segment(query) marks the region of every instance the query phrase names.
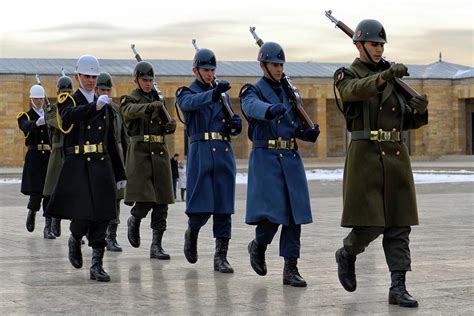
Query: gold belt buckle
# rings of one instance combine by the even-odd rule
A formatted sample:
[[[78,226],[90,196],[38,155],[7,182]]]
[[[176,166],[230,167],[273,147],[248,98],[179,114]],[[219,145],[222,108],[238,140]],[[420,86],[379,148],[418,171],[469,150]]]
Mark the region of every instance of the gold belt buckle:
[[[84,154],[90,153],[97,152],[97,145],[93,144],[89,145],[84,145]]]
[[[384,131],[383,134],[383,140],[388,141],[393,140],[392,137],[392,133],[389,131]]]
[[[37,150],[42,150],[42,144],[37,144]]]
[[[51,146],[47,144],[43,144],[42,148],[43,146],[43,150],[51,150]]]
[[[275,140],[268,140],[268,148],[270,149],[274,149],[276,148],[276,144]]]
[[[143,138],[144,143],[145,142],[149,142],[150,140],[150,135],[144,135]]]
[[[103,145],[102,144],[98,144],[97,147],[97,152],[102,153],[103,153]]]
[[[280,141],[279,147],[282,149],[288,149],[287,147],[288,141],[284,140],[280,140],[279,143]]]
[[[211,132],[211,139],[214,140],[222,140],[222,135],[220,133],[216,132]]]

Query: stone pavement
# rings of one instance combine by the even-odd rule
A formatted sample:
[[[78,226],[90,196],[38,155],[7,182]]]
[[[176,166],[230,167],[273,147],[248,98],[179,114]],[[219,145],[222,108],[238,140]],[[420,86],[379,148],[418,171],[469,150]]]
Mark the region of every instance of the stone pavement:
[[[326,182],[310,181],[310,191],[315,223],[302,226],[302,254],[299,263],[300,272],[308,283],[308,288],[294,288],[282,285],[283,260],[278,255],[278,234],[267,252],[268,275],[263,278],[255,274],[249,264],[247,245],[254,235],[254,228],[244,224],[246,187],[242,184],[237,187],[236,213],[233,217],[233,233],[228,258],[236,270],[232,276],[213,272],[213,255],[212,220],[203,228],[199,237],[199,261],[191,266],[183,256],[183,235],[186,225],[183,201],[170,206],[168,228],[164,238],[164,248],[173,256],[169,262],[149,258],[149,247],[151,240],[149,217],[141,223],[142,245],[139,249],[131,248],[126,237],[126,221],[130,208],[123,205],[118,239],[124,249],[123,253],[106,253],[103,266],[111,276],[112,282],[104,283],[89,280],[91,249],[83,245],[84,267],[78,271],[70,265],[67,258],[68,222],[62,222],[63,235],[55,240],[42,239],[43,219],[38,215],[35,232],[27,233],[25,225],[27,197],[20,195],[19,184],[0,184],[0,223],[2,231],[0,242],[0,315],[24,314],[124,315],[128,314],[201,315],[268,315],[474,315],[474,281],[474,183],[424,184],[417,185],[419,212],[421,225],[413,228],[411,236],[412,271],[407,274],[408,291],[419,300],[420,307],[416,309],[401,308],[387,303],[390,278],[379,237],[357,260],[358,290],[353,293],[345,292],[338,282],[334,253],[349,230],[339,227],[342,202],[340,181]]]

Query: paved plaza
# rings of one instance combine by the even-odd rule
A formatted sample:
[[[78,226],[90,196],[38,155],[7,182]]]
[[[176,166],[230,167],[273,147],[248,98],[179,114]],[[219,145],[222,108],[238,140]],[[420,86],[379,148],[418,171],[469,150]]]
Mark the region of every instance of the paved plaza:
[[[340,227],[342,181],[309,181],[314,223],[302,227],[302,253],[298,269],[308,283],[308,288],[295,288],[282,285],[283,259],[278,256],[278,234],[267,252],[268,275],[264,277],[258,276],[250,267],[247,245],[254,235],[254,227],[244,224],[246,185],[237,185],[236,212],[233,218],[233,234],[228,257],[235,270],[235,274],[222,274],[213,271],[214,240],[212,236],[212,219],[201,231],[199,238],[199,261],[190,265],[183,256],[183,235],[187,225],[183,201],[170,206],[168,224],[163,246],[171,254],[171,260],[163,261],[149,258],[149,248],[151,241],[150,216],[142,221],[141,232],[142,240],[140,249],[131,248],[126,237],[126,222],[130,208],[122,204],[121,222],[117,239],[124,249],[122,253],[105,252],[104,267],[111,277],[111,283],[101,283],[89,280],[91,249],[83,245],[84,267],[79,270],[73,268],[67,258],[68,221],[63,221],[63,235],[55,240],[47,240],[42,237],[43,218],[38,215],[35,232],[27,233],[25,226],[27,197],[21,195],[19,183],[0,184],[0,221],[2,232],[0,243],[0,315],[25,314],[135,315],[152,314],[177,315],[359,315],[474,315],[474,182],[417,184],[420,226],[413,227],[411,237],[412,271],[407,274],[408,291],[418,299],[420,307],[416,309],[401,308],[387,303],[390,276],[385,261],[380,237],[356,260],[358,287],[356,292],[348,293],[339,284],[334,256],[348,230]],[[474,170],[472,162],[458,168]],[[430,166],[435,169],[441,166]]]

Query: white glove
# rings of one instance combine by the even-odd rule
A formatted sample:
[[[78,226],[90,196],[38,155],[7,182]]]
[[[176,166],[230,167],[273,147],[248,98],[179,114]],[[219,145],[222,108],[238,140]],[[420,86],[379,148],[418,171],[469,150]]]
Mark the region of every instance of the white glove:
[[[44,116],[42,116],[36,121],[36,125],[38,126],[45,125],[45,121]]]
[[[120,180],[122,181],[118,181],[116,184],[117,186],[117,190],[119,190],[123,188],[125,188],[126,184],[127,184],[127,180]]]
[[[111,101],[111,99],[106,95],[103,95],[99,96],[96,102],[96,107],[97,111],[99,111],[106,105],[104,104],[109,104]]]

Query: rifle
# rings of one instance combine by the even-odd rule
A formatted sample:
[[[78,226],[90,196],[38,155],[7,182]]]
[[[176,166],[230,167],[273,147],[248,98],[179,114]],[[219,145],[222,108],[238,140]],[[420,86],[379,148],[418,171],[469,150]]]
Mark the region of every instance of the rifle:
[[[421,95],[412,88],[405,82],[399,78],[395,78],[395,82],[401,92],[408,101],[413,97]],[[329,11],[325,11],[325,16],[329,18],[331,22],[335,23],[335,26],[341,30],[352,39],[353,35],[354,35],[354,31],[341,21],[336,19],[332,14],[332,10],[327,10]],[[391,63],[382,57],[381,62],[385,69],[389,68]]]
[[[166,108],[165,101],[161,91],[160,90],[156,81],[154,79],[153,81],[153,89],[152,91],[156,93],[156,97],[158,98],[158,101],[162,101],[163,103],[162,111],[165,117],[165,123],[169,123],[172,119],[170,114],[169,113]],[[143,60],[142,58],[135,48],[135,44],[131,44],[131,48],[134,55],[137,61],[139,62]]]
[[[228,101],[225,93],[223,91],[220,96],[220,101],[223,106],[224,110],[224,113],[228,121],[233,117],[234,113]],[[215,75],[211,84],[214,87],[216,87],[219,81],[216,77]],[[192,44],[197,52],[199,49],[196,43],[196,39],[192,39]]]
[[[36,80],[38,85],[42,86],[42,83],[40,79],[39,74],[36,74]],[[46,105],[48,105],[49,107],[50,103],[50,102],[45,92]]]
[[[283,88],[289,97],[289,99],[297,114],[297,115],[301,122],[303,130],[313,129],[315,126],[311,119],[304,109],[303,106],[303,101],[299,91],[295,85],[291,82],[290,77],[283,73],[282,78],[280,81]],[[258,36],[255,31],[256,27],[250,27],[250,32],[254,38],[258,46],[260,47],[265,43]]]

